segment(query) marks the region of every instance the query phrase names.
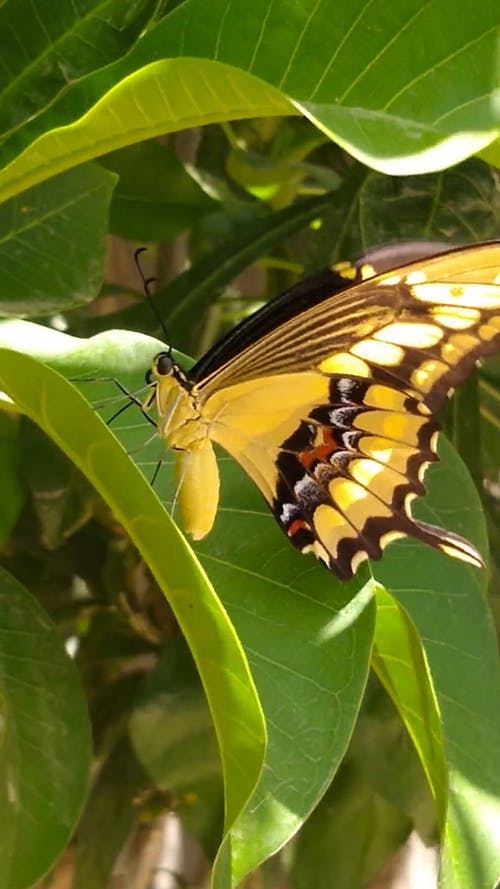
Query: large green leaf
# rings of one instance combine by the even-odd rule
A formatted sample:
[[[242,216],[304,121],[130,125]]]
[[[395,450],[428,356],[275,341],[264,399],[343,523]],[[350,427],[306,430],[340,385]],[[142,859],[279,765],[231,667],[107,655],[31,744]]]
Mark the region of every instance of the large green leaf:
[[[5,889],[24,889],[42,877],[65,847],[78,819],[86,794],[90,757],[90,728],[84,696],[75,668],[64,651],[55,629],[40,604],[15,580],[1,569],[0,574],[0,824],[0,885]]]
[[[115,86],[81,118],[65,128],[49,130],[6,167],[0,177],[0,199],[4,200],[45,179],[83,162],[127,145],[170,132],[218,120],[240,119],[257,114],[264,116],[283,114],[290,111],[289,102],[279,91],[248,74],[213,61],[190,59],[158,60],[131,74]],[[133,136],[129,122],[133,120]]]
[[[359,0],[325,0],[311,10],[309,0],[260,0],[250,5],[237,2],[228,7],[225,0],[187,0],[144,34],[131,52],[120,61],[85,78],[2,146],[4,162],[12,161],[0,180],[3,198],[92,157],[159,134],[206,123],[246,117],[289,114],[298,109],[349,152],[378,170],[400,174],[442,169],[487,146],[497,138],[499,122],[495,107],[498,11],[493,3],[476,6],[469,2],[457,17],[452,0],[441,0],[422,6],[418,0],[402,0],[389,11],[378,3],[367,7]]]
[[[218,736],[225,780],[227,825],[231,825],[252,790],[260,771],[265,743],[265,730],[259,705],[243,652],[232,627],[205,574],[197,564],[190,550],[145,480],[137,471],[119,444],[81,395],[57,374],[20,353],[2,350],[0,354],[0,386],[12,397],[19,409],[35,420],[68,455],[112,506],[117,517],[129,532],[160,584],[168,593],[170,603],[189,644],[204,684]]]

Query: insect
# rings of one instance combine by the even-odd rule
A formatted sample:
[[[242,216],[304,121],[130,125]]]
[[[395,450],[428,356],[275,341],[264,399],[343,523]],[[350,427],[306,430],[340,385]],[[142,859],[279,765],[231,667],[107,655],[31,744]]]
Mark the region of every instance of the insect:
[[[304,553],[313,553],[341,579],[349,579],[363,560],[380,558],[387,543],[408,535],[475,566],[483,565],[478,551],[458,535],[412,518],[410,502],[425,493],[424,474],[436,459],[438,424],[434,418],[450,393],[470,374],[479,359],[500,349],[500,240],[450,250],[377,274],[369,262],[341,263],[292,288],[235,327],[186,373],[174,360],[170,349],[159,353],[145,379],[152,387],[145,406],[156,404],[159,433],[176,452],[180,507],[185,528],[197,541],[213,528],[219,495],[219,475],[212,443],[218,443],[241,465],[261,491],[276,520],[293,545]]]

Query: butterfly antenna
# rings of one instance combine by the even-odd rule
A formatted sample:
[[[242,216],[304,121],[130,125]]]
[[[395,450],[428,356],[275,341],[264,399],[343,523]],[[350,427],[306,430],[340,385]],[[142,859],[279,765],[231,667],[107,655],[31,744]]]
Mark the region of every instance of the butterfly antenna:
[[[157,280],[154,276],[147,278],[144,273],[139,258],[143,252],[145,252],[147,248],[141,247],[134,252],[134,261],[142,281],[143,285],[144,294],[165,338],[165,343],[171,343],[171,341],[163,319],[161,316],[156,303],[150,291],[150,285]],[[168,354],[170,355],[172,350],[172,346],[168,345]]]

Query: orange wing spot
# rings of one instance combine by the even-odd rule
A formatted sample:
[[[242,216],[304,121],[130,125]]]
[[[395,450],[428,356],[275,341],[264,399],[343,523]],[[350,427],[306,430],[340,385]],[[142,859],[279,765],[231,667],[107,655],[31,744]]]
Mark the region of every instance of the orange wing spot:
[[[299,460],[306,470],[310,469],[315,462],[328,462],[330,457],[339,447],[332,435],[330,428],[326,427],[322,427],[318,430],[314,447],[305,451],[300,452],[298,455]]]
[[[295,519],[287,529],[287,534],[291,539],[298,533],[303,530],[309,531],[310,527],[308,523],[300,519]]]

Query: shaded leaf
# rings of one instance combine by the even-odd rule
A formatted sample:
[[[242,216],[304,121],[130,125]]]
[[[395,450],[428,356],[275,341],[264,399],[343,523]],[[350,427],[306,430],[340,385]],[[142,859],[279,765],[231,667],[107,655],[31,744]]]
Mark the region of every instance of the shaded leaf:
[[[113,196],[110,218],[110,230],[121,237],[140,242],[172,239],[200,219],[203,215],[218,209],[218,203],[205,192],[177,158],[168,148],[156,142],[144,142],[109,154],[100,160],[102,165],[120,176],[119,181]]]
[[[89,165],[64,174],[32,189],[0,206],[0,258],[3,273],[0,277],[0,313],[6,315],[43,314],[87,302],[96,296],[102,283],[109,204],[116,179],[114,175],[95,166]]]
[[[3,37],[0,72],[0,131],[7,131],[32,118],[59,94],[67,89],[73,82],[89,72],[108,64],[126,52],[140,32],[155,4],[154,0],[130,0],[126,4],[119,0],[87,0],[78,4],[63,0],[59,0],[56,15],[52,5],[41,0],[7,0],[0,9],[0,33]]]
[[[406,839],[411,829],[411,820],[386,801],[364,782],[351,763],[345,763],[319,805],[305,824],[293,848],[293,861],[290,875],[293,889],[308,889],[312,886],[323,889],[361,889],[366,883]]]
[[[19,427],[16,420],[0,412],[0,489],[2,493],[2,508],[0,512],[0,547],[6,542],[21,511],[25,498],[25,487],[22,479],[19,449]]]
[[[89,797],[77,834],[77,851],[72,885],[74,889],[108,889],[114,864],[119,853],[136,822],[140,797],[150,786],[149,780],[135,756],[127,740],[123,738],[111,752],[100,770]]]

